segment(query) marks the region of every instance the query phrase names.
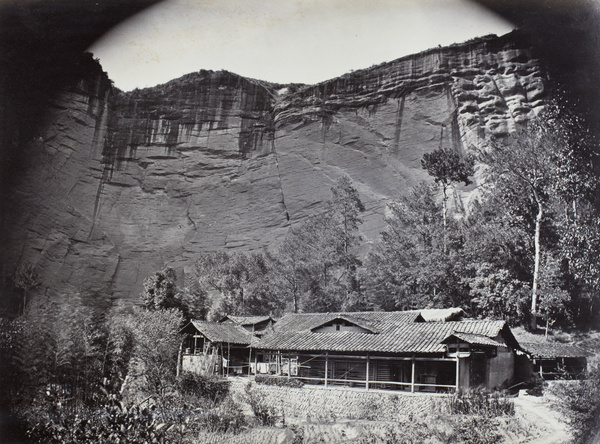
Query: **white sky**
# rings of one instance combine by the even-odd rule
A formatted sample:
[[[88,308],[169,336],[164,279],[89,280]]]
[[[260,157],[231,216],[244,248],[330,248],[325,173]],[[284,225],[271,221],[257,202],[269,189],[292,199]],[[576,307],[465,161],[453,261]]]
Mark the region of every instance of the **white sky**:
[[[349,71],[364,68],[440,45],[444,46],[488,34],[502,35],[512,30],[514,26],[479,6],[466,0],[165,0],[115,27],[89,48],[99,60],[117,87],[126,91],[159,84],[201,69],[226,70],[248,77],[280,83],[315,83],[339,76]]]

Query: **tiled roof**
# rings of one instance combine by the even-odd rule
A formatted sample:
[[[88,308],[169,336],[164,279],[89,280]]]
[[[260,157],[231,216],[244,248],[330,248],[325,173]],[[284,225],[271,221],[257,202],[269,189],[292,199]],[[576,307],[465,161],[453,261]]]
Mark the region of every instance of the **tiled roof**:
[[[456,338],[460,340],[469,344],[481,345],[488,346],[500,346],[504,345],[503,343],[484,335],[468,333],[460,332],[454,332],[444,339],[443,343],[447,343],[452,341],[452,338]]]
[[[344,318],[353,319],[356,323],[360,322],[371,327],[368,329],[375,329],[380,331],[382,325],[391,326],[397,324],[422,321],[419,311],[405,311],[401,312],[348,312],[314,313],[289,314],[281,318],[274,326],[276,332],[293,332],[306,331],[324,324],[336,318]]]
[[[368,322],[361,318],[354,316],[346,314],[346,315],[333,314],[323,322],[318,325],[311,327],[311,332],[318,328],[335,320],[343,320],[349,323],[351,323],[369,331],[371,333],[379,333],[379,332],[372,322]]]
[[[239,325],[231,323],[222,324],[213,322],[191,320],[190,324],[199,332],[206,337],[209,341],[217,343],[225,343],[245,345],[249,345],[252,337],[251,333]],[[187,329],[187,325],[184,329]]]
[[[270,320],[274,320],[269,316],[236,316],[228,315],[218,322],[223,322],[228,319],[229,319],[235,323],[243,326],[248,325],[253,325]]]
[[[355,352],[420,353],[442,353],[445,349],[442,341],[455,332],[483,336],[496,339],[500,343],[515,342],[504,321],[474,320],[439,322],[415,322],[419,317],[417,312],[399,312],[371,314],[366,312],[351,314],[357,318],[372,317],[368,321],[374,322],[381,333],[360,333],[344,331],[327,333],[314,333],[309,330],[317,315],[288,315],[278,322],[274,333],[266,334],[254,347],[272,350]]]
[[[550,359],[563,357],[567,358],[574,357],[585,357],[590,356],[590,353],[574,345],[552,342],[547,342],[545,343],[522,343],[522,348],[529,353],[535,358],[548,358]]]

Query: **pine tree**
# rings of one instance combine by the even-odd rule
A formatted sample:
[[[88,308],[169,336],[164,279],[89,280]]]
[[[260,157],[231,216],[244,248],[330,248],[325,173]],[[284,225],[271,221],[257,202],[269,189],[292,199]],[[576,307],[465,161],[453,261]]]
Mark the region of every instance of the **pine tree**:
[[[434,178],[435,183],[441,187],[443,196],[442,200],[443,206],[443,221],[444,233],[446,233],[447,225],[447,213],[448,189],[456,183],[464,183],[466,186],[472,183],[470,178],[474,173],[474,158],[470,156],[462,158],[457,151],[453,149],[441,147],[432,152],[424,154],[421,163],[423,169],[427,170],[428,174]],[[444,238],[444,251],[446,251],[446,244]]]

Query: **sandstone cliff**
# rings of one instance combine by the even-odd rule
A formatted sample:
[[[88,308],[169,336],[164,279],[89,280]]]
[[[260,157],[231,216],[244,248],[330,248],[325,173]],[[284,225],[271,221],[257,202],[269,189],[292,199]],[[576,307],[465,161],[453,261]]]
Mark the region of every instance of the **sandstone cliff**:
[[[428,175],[420,167],[420,157],[440,146],[453,146],[463,153],[476,148],[489,133],[506,133],[544,107],[550,85],[542,67],[520,35],[513,33],[500,38],[492,36],[449,47],[438,48],[359,71],[316,85],[276,85],[224,72],[201,71],[153,88],[125,93],[112,89],[99,68],[96,77],[84,79],[56,99],[44,129],[31,143],[31,164],[13,193],[10,245],[6,248],[10,265],[27,260],[37,264],[46,289],[101,293],[128,300],[136,299],[144,278],[166,263],[184,270],[199,253],[225,248],[251,250],[277,245],[291,225],[319,212],[332,184],[343,174],[351,177],[365,204],[363,235],[369,243],[377,240],[386,203]],[[477,183],[455,194],[455,204],[464,206]]]

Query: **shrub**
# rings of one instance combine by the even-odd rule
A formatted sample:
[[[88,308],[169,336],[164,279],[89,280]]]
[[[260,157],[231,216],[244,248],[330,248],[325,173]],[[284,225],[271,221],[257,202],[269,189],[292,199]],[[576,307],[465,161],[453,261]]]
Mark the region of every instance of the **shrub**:
[[[250,406],[255,416],[261,425],[268,426],[274,426],[279,417],[279,412],[277,408],[268,403],[265,394],[261,392],[252,386],[252,383],[248,383],[245,389],[246,396],[246,400]]]
[[[298,388],[303,387],[304,383],[300,380],[278,376],[268,375],[257,375],[255,378],[255,382],[259,384],[279,386],[282,387],[287,387]]]
[[[550,386],[550,390],[560,401],[554,406],[567,416],[577,442],[588,442],[593,434],[598,432],[600,413],[600,364],[589,371],[588,378],[584,380],[574,381],[556,382]]]
[[[218,408],[203,412],[198,422],[201,428],[207,432],[216,433],[239,433],[246,424],[246,420],[240,408],[229,396]]]
[[[179,392],[184,395],[193,396],[210,401],[214,405],[219,404],[225,400],[229,393],[230,385],[230,381],[224,379],[215,375],[202,375],[190,372],[183,372],[177,379],[177,387]]]
[[[448,407],[451,413],[466,414],[472,414],[481,415],[487,417],[494,417],[502,415],[514,415],[514,404],[511,400],[501,396],[497,393],[489,395],[483,390],[470,390],[465,392],[458,392],[453,396],[448,398]]]
[[[451,434],[446,437],[445,441],[452,443],[487,444],[494,444],[502,441],[502,436],[498,431],[499,424],[493,419],[489,417],[464,417],[459,419]]]
[[[238,433],[246,424],[245,419],[238,405],[228,398],[218,408],[208,409],[190,409],[179,406],[160,412],[151,408],[141,408],[137,406],[128,406],[118,403],[100,408],[80,410],[76,415],[72,410],[56,409],[52,411],[30,410],[25,416],[27,427],[27,436],[34,442],[74,444],[111,443],[161,443],[180,442],[187,434],[200,432],[200,430],[219,433]]]
[[[149,409],[141,409],[137,407],[126,407],[122,405],[114,405],[95,410],[83,410],[76,414],[71,411],[59,410],[52,412],[47,412],[36,418],[28,417],[30,425],[27,431],[27,436],[35,442],[57,442],[68,444],[107,442],[137,442],[160,443],[168,440],[168,435],[173,432],[173,428],[165,423],[158,421]]]
[[[535,375],[535,376],[531,382],[529,387],[526,391],[528,395],[539,397],[543,396],[545,388],[546,388],[547,384],[539,375]]]

